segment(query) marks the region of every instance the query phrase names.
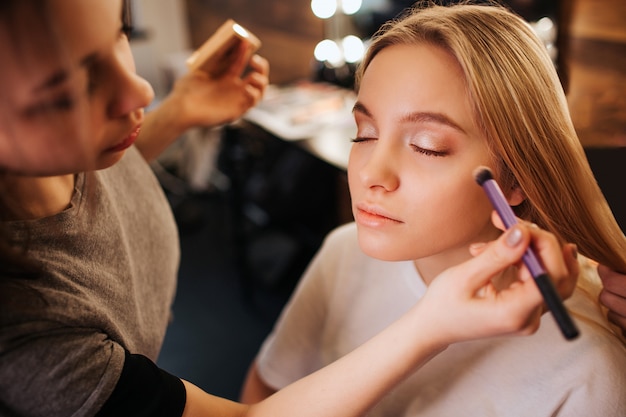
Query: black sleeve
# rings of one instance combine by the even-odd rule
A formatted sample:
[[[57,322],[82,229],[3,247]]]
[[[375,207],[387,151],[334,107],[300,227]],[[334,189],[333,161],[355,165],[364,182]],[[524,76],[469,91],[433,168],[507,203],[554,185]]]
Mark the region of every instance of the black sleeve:
[[[98,413],[97,417],[117,416],[150,417],[180,417],[183,413],[186,401],[186,391],[182,381],[178,378],[157,367],[155,363],[143,355],[131,354],[127,350],[122,372],[114,391]]]

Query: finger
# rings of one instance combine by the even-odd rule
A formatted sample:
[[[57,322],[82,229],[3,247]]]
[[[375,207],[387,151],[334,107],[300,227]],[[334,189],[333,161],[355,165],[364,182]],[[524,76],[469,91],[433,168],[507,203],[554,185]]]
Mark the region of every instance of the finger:
[[[599,299],[601,303],[615,314],[620,315],[618,316],[626,317],[626,299],[604,288],[600,293]]]
[[[245,69],[248,64],[250,53],[253,47],[247,40],[243,40],[237,45],[236,58],[231,65],[228,70],[228,74],[233,75],[238,77],[243,73]]]
[[[571,296],[576,288],[577,278],[579,276],[580,268],[577,257],[578,253],[577,248],[575,244],[568,244],[563,246],[563,258],[565,262],[567,270],[569,271],[569,276],[554,283],[561,298],[565,300]]]
[[[468,284],[476,290],[484,285],[494,276],[510,266],[518,262],[521,258],[530,241],[530,235],[527,229],[520,225],[515,225],[500,236],[493,244],[487,245],[482,252],[466,263]]]
[[[564,259],[564,254],[561,245],[556,236],[551,233],[536,227],[528,227],[532,238],[531,245],[535,253],[539,257],[542,264],[549,274],[554,280],[561,279],[565,277],[569,277],[570,273],[569,267],[574,268],[574,265],[568,265]]]
[[[502,332],[521,335],[528,335],[534,333],[539,327],[540,323],[540,319],[543,313],[543,299],[539,290],[531,279],[525,282],[517,281],[513,283],[508,287],[499,291],[491,301],[496,303],[498,308],[494,310],[497,324]]]
[[[244,83],[256,89],[263,95],[267,86],[269,81],[266,76],[257,72],[250,72],[244,79]]]
[[[557,291],[558,295],[563,299],[569,298],[574,291],[579,273],[579,266],[576,260],[577,251],[575,245],[566,245],[562,246],[558,240],[553,234],[541,229],[535,225],[530,225],[529,229],[531,236],[531,244],[540,261]],[[524,267],[521,271],[528,271]],[[524,278],[530,275],[524,274]]]
[[[622,334],[626,337],[626,317],[624,316],[619,315],[611,311],[610,310],[607,316],[607,317],[609,321],[616,325],[622,330]]]
[[[478,242],[470,245],[469,249],[470,253],[472,256],[476,256],[483,252],[491,243],[489,242]]]
[[[603,283],[604,288],[613,293],[622,297],[626,298],[626,275],[617,272],[611,269],[604,265],[599,264],[597,268],[600,277]]]
[[[492,223],[499,229],[504,231],[505,229],[505,227],[497,211],[493,210],[491,216]]]
[[[245,86],[245,96],[247,97],[248,101],[246,104],[248,105],[248,108],[255,106],[261,99],[263,94],[263,92],[256,88],[248,84],[248,85]]]
[[[470,253],[474,256],[476,256],[487,248],[488,243],[481,242],[477,242],[470,246]],[[491,214],[491,220],[495,227],[503,231],[507,230],[506,229],[497,211],[493,210]]]
[[[253,71],[262,75],[266,78],[269,74],[270,68],[269,61],[259,55],[255,54],[250,58],[249,65]]]
[[[491,218],[492,222],[497,228],[501,230],[505,230],[505,227],[500,217],[495,209],[492,213]],[[527,221],[517,217],[516,218],[519,223],[523,223],[528,225],[529,227],[534,228],[539,227],[535,224]]]

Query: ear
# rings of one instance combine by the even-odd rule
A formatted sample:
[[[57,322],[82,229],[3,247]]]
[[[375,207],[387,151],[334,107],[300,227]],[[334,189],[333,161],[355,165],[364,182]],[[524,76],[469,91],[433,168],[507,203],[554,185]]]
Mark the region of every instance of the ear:
[[[509,204],[510,205],[514,207],[519,205],[525,201],[526,200],[526,196],[525,195],[519,186],[514,186],[510,192],[507,199]]]

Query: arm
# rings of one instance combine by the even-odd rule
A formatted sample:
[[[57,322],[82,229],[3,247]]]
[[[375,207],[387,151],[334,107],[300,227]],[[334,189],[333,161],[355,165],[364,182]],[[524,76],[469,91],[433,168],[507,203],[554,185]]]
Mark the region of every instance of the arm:
[[[258,369],[256,360],[251,364],[246,377],[243,386],[240,401],[246,404],[253,404],[259,402],[275,393],[277,390],[269,386],[261,377]]]
[[[575,280],[579,271],[572,250],[563,251],[554,236],[546,232],[520,225],[507,232],[493,244],[488,245],[483,252],[471,260],[449,269],[438,276],[430,286],[424,298],[405,315],[372,339],[330,365],[292,384],[257,404],[246,406],[220,400],[203,392],[187,383],[187,402],[183,416],[283,416],[297,415],[302,417],[328,415],[345,417],[362,415],[392,388],[451,343],[504,334],[531,334],[538,328],[541,312],[542,298],[526,268],[519,268],[519,280],[506,289],[497,291],[490,283],[490,278],[512,264],[517,264],[531,239],[547,270],[556,282]]]
[[[250,70],[242,79],[240,75],[248,63],[245,60],[247,44],[242,43],[239,58],[224,76],[214,79],[199,70],[188,73],[176,81],[171,92],[156,109],[146,114],[142,128],[136,144],[146,160],[150,161],[155,158],[168,146],[189,128],[196,127],[213,127],[234,121],[260,100],[269,81],[269,63],[263,58],[254,54],[249,63]]]
[[[621,328],[623,337],[626,337],[626,275],[614,271],[603,265],[598,265],[598,273],[603,283],[603,289],[600,295],[600,302],[609,309],[608,316],[609,321],[615,324]]]

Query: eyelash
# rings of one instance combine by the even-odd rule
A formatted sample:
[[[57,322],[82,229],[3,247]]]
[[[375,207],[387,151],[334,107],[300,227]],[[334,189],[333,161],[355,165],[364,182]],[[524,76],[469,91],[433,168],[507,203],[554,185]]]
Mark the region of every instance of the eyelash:
[[[435,150],[422,148],[415,145],[410,145],[415,152],[423,154],[427,156],[438,157],[444,157],[450,154],[446,151],[437,151]],[[375,140],[375,138],[361,137],[351,138],[351,143],[361,143],[370,141]]]
[[[123,23],[120,29],[120,32],[124,35],[129,39],[130,39],[132,33],[134,29],[135,28],[131,25],[124,23]]]
[[[62,98],[55,100],[52,104],[54,107],[60,110],[71,110],[74,106],[74,101],[72,98],[68,97],[62,97]]]
[[[443,157],[448,155],[448,151],[437,151],[435,150],[422,148],[415,145],[411,145],[411,146],[416,152],[421,153],[427,156],[439,157]]]
[[[51,100],[34,106],[27,110],[27,115],[30,117],[39,115],[43,115],[48,113],[58,111],[63,112],[72,110],[74,107],[74,101],[71,97],[67,96],[63,96],[56,99]]]

